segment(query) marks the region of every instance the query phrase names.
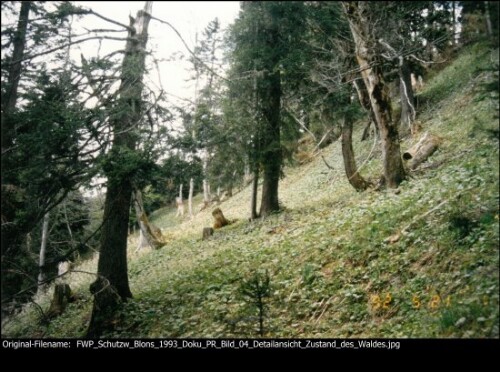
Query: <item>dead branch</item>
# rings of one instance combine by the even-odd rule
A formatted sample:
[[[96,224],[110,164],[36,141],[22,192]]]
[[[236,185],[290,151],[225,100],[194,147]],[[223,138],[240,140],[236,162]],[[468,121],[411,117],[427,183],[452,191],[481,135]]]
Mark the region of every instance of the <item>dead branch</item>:
[[[199,62],[209,71],[216,76],[220,78],[225,81],[230,82],[230,80],[220,75],[209,66],[202,60],[197,56],[195,54],[189,47],[182,36],[179,32],[172,24],[168,22],[152,16],[150,18],[166,25],[170,27],[180,39],[184,46],[194,59],[195,59]]]
[[[91,40],[104,40],[102,39],[110,40],[127,41],[129,38],[123,38],[107,36],[93,36],[95,37],[90,37],[78,40],[73,41],[69,43],[66,43],[39,53],[29,55],[29,54],[17,60],[6,63],[8,65],[15,64],[26,60],[30,60],[56,51],[62,49],[67,48],[67,47]]]
[[[400,232],[392,235],[384,240],[384,242],[389,243],[394,243],[400,240],[401,237],[407,234],[408,230],[417,222],[423,219],[436,211],[441,209],[441,207],[448,203],[452,200],[459,198],[463,194],[468,191],[472,190],[475,186],[466,189],[455,195],[451,198],[446,199],[433,208],[422,214],[414,217],[411,222],[404,227]]]
[[[336,169],[335,168],[328,164],[328,163],[322,154],[321,157],[323,161],[328,168],[332,170]]]
[[[410,170],[414,170],[422,163],[426,160],[437,150],[439,143],[439,139],[428,132],[426,132],[415,145],[403,153],[403,160],[412,160],[408,163]]]

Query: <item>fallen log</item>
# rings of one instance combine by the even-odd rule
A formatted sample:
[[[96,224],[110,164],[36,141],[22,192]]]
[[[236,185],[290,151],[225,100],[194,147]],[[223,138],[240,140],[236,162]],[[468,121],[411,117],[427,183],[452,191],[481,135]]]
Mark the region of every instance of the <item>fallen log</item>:
[[[438,137],[434,136],[428,132],[426,132],[417,143],[405,152],[403,154],[403,160],[409,161],[408,166],[410,170],[414,170],[437,150],[440,141]]]

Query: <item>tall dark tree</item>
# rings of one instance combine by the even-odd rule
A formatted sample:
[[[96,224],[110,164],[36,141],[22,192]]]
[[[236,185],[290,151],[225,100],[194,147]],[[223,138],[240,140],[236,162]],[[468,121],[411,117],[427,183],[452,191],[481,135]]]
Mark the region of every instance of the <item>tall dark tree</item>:
[[[247,86],[254,88],[256,97],[255,120],[260,121],[259,130],[259,158],[263,172],[263,178],[262,199],[260,211],[262,217],[279,210],[278,189],[282,163],[281,125],[282,119],[282,109],[281,104],[284,89],[293,89],[293,81],[297,81],[297,73],[300,69],[300,55],[297,50],[304,23],[304,4],[300,2],[279,2],[242,2],[242,10],[232,30],[232,40],[234,44],[233,61],[236,70],[240,72],[240,78],[251,80]],[[252,79],[256,84],[251,84]]]
[[[87,89],[73,65],[67,64],[72,33],[68,19],[71,14],[81,14],[81,10],[68,3],[23,2],[19,4],[13,2],[6,5],[2,2],[2,12],[15,13],[16,7],[20,8],[18,25],[15,29],[2,25],[2,189],[2,305],[12,298],[18,292],[23,293],[22,300],[31,293],[30,288],[25,288],[25,278],[30,275],[13,269],[18,262],[24,262],[26,258],[27,235],[32,231],[48,212],[64,200],[66,195],[95,174],[92,164],[101,149],[101,145],[93,143],[93,149],[89,149],[88,144],[94,140],[99,130],[94,125],[99,119],[99,108],[87,109],[79,94]],[[45,63],[39,62],[43,56]]]
[[[15,148],[4,155],[2,173],[4,184],[2,191],[2,283],[3,288],[2,295],[10,296],[20,290],[24,282],[16,270],[10,270],[16,261],[23,261],[24,252],[21,248],[25,243],[27,234],[35,228],[45,214],[62,202],[68,193],[93,174],[93,168],[91,164],[94,160],[92,154],[83,155],[82,144],[88,139],[85,124],[87,119],[92,120],[93,114],[76,101],[77,91],[64,79],[57,81],[59,77],[43,74],[29,95],[25,94],[25,107],[11,115],[16,122]]]
[[[10,63],[8,69],[8,76],[4,90],[2,90],[2,94],[1,139],[1,144],[2,160],[4,152],[12,145],[13,138],[13,124],[10,115],[15,109],[18,96],[19,83],[22,73],[22,60],[26,43],[26,36],[31,6],[31,1],[26,1],[21,3],[21,7],[17,26],[13,40],[13,51]]]
[[[94,295],[94,305],[87,337],[98,337],[107,329],[111,328],[111,320],[115,311],[122,300],[132,297],[128,280],[127,257],[127,243],[129,216],[134,174],[137,170],[135,149],[137,140],[137,128],[143,114],[142,94],[143,88],[142,80],[145,72],[146,45],[148,37],[148,26],[151,18],[152,2],[146,2],[145,8],[137,13],[136,18],[131,18],[125,56],[122,64],[119,96],[110,119],[114,136],[112,148],[108,156],[108,162],[104,169],[108,179],[104,211],[100,252],[98,266],[98,278],[91,286],[91,291]]]
[[[5,158],[4,154],[8,151],[13,144],[13,134],[14,132],[12,115],[15,109],[18,96],[18,90],[22,67],[21,59],[24,53],[26,41],[26,33],[28,24],[31,5],[30,1],[22,2],[17,27],[12,40],[13,46],[13,51],[7,69],[7,79],[5,83],[2,87],[1,112],[1,157],[2,169],[6,168]],[[13,257],[13,246],[19,243],[20,235],[15,227],[9,224],[14,221],[16,212],[15,199],[15,189],[2,173],[1,182],[2,208],[2,216],[1,220],[2,226],[1,242],[2,264],[5,267],[8,252]],[[4,295],[9,293],[6,287],[7,281],[2,280],[2,300],[4,299]]]

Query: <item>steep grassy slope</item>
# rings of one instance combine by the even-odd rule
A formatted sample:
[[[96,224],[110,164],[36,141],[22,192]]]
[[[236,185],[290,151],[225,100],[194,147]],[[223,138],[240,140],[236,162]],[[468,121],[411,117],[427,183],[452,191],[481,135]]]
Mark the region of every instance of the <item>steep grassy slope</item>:
[[[499,78],[487,69],[498,65],[498,50],[491,51],[481,43],[465,50],[458,58],[434,77],[419,96],[421,121],[424,129],[442,138],[442,144],[422,170],[412,173],[397,191],[356,193],[348,184],[343,171],[340,144],[336,143],[322,151],[334,170],[328,169],[320,158],[302,167],[288,169],[280,185],[280,199],[286,210],[262,221],[247,222],[251,190],[245,189],[220,206],[227,218],[240,220],[218,232],[209,241],[200,241],[202,227],[212,225],[210,210],[199,213],[193,221],[178,223],[172,210],[158,211],[153,218],[172,241],[161,250],[130,253],[130,279],[134,299],[124,305],[114,337],[256,337],[259,330],[258,313],[249,294],[258,287],[265,296],[264,333],[266,337],[499,337],[499,210],[499,160],[498,129],[498,101],[484,88]],[[88,285],[93,277],[86,273],[73,273],[71,286],[82,296],[79,301],[71,305],[66,313],[47,326],[38,325],[38,312],[32,305],[3,328],[3,333],[10,336],[81,337],[86,329],[91,307]],[[381,173],[379,149],[371,152],[372,144],[356,142],[360,135],[356,133],[355,148],[365,177],[375,178]],[[95,272],[95,259],[80,266],[79,271]],[[403,148],[408,148],[415,140],[403,141]],[[42,307],[47,308],[47,298],[41,298]],[[135,239],[130,239],[131,252],[135,247]],[[269,279],[269,289],[265,282],[266,275]]]

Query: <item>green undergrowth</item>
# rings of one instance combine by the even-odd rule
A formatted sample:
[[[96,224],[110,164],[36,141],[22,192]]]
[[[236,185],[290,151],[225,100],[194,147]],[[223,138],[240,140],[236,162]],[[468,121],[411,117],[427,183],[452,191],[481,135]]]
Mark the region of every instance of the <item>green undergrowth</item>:
[[[498,337],[499,333],[499,160],[497,102],[494,98],[478,99],[483,88],[499,75],[487,69],[498,62],[498,49],[492,51],[483,43],[464,49],[457,58],[429,81],[419,98],[425,103],[418,117],[424,129],[441,138],[440,148],[420,170],[411,173],[397,190],[355,192],[346,181],[339,142],[321,151],[333,169],[329,169],[320,157],[301,167],[287,168],[280,184],[280,200],[284,208],[282,212],[262,220],[248,222],[250,189],[245,188],[220,205],[227,218],[236,220],[232,225],[216,231],[214,237],[201,241],[201,228],[212,224],[210,209],[199,213],[193,218],[176,218],[174,209],[159,210],[151,218],[162,230],[170,242],[160,250],[135,252],[136,237],[130,237],[129,270],[133,299],[124,304],[117,318],[113,337],[257,337],[261,334],[268,337]],[[33,304],[3,327],[3,335],[21,337],[82,337],[88,324],[92,302],[87,288],[93,276],[74,272],[71,287],[80,297],[63,315],[47,325],[40,325],[38,309]],[[354,143],[363,176],[375,180],[381,173],[380,150],[369,142],[359,142],[361,129],[359,124]],[[417,137],[401,142],[404,150],[417,141]],[[94,258],[81,271],[96,271]],[[48,297],[39,300],[42,310],[48,307]]]

